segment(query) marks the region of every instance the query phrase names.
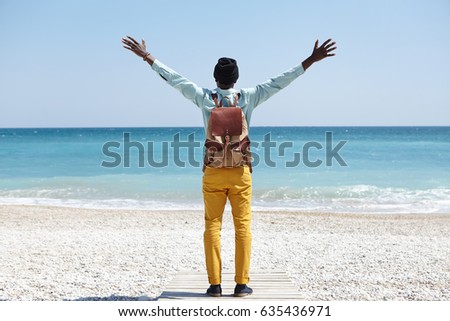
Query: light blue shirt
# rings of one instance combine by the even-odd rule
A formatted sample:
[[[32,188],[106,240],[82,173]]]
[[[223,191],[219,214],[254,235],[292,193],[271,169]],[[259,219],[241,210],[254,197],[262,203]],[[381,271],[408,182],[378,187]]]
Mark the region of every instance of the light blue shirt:
[[[288,85],[305,72],[301,63],[278,76],[270,79],[252,88],[248,88],[237,90],[233,88],[225,90],[218,88],[212,90],[199,87],[194,83],[163,64],[159,60],[155,60],[151,68],[158,73],[167,83],[182,93],[183,96],[191,101],[199,107],[202,111],[205,130],[207,126],[211,111],[215,106],[211,93],[217,93],[219,101],[225,96],[233,101],[233,94],[240,93],[240,97],[237,104],[244,112],[248,124],[250,127],[250,121],[253,110],[259,105]]]

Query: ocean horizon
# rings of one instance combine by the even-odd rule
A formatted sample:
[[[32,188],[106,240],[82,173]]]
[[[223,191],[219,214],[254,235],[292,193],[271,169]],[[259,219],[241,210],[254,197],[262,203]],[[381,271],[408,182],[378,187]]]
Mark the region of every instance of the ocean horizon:
[[[450,213],[450,126],[399,126],[279,127],[251,127],[250,134],[254,158],[253,179],[253,210],[380,214],[387,213],[401,214],[414,213]],[[87,208],[121,208],[157,210],[167,209],[180,210],[201,210],[203,206],[201,190],[204,127],[154,127],[74,128],[0,128],[0,204],[72,206]]]

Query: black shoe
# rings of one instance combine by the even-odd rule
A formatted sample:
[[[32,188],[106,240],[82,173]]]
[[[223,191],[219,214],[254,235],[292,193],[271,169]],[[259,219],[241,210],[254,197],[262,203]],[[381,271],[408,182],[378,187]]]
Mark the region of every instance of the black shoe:
[[[247,296],[253,293],[253,290],[245,284],[237,284],[234,291],[234,296],[237,297],[242,297]]]
[[[210,286],[207,290],[206,294],[213,297],[220,297],[222,295],[222,291],[221,286],[220,284],[216,285],[210,285]]]

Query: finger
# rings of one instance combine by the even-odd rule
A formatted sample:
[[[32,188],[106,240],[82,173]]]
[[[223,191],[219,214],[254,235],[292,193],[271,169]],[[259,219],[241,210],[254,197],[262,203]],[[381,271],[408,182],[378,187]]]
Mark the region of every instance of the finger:
[[[133,37],[129,36],[127,36],[134,44],[138,45],[139,44]]]
[[[329,52],[333,51],[337,49],[337,47],[331,47],[333,48],[329,48],[328,47],[327,52]]]
[[[146,39],[142,38],[142,45],[144,45],[145,47],[146,43],[145,40]]]
[[[328,44],[329,46],[329,44],[331,40],[332,39],[329,39],[325,41],[320,47],[321,48],[325,48]]]
[[[132,45],[128,42],[124,41],[122,41],[122,43],[128,46],[130,46]]]
[[[137,47],[134,43],[131,42],[129,42],[125,44],[130,47],[130,48],[134,50],[138,49],[138,45]]]
[[[126,44],[132,46],[130,45],[134,45],[130,40],[126,39],[122,39],[122,42]]]
[[[332,54],[328,54],[325,56],[329,57],[334,56],[337,54],[333,53]]]
[[[318,47],[319,40],[317,39],[315,42],[314,50],[315,49],[319,48]]]
[[[331,41],[333,40],[331,39],[326,40],[320,47],[323,48]]]
[[[335,45],[336,43],[337,42],[333,42],[325,46],[325,49],[327,49]]]
[[[129,50],[132,51],[134,51],[132,49],[126,46],[123,46],[124,48]]]
[[[127,36],[128,40],[135,42],[137,41],[132,37],[128,35]]]

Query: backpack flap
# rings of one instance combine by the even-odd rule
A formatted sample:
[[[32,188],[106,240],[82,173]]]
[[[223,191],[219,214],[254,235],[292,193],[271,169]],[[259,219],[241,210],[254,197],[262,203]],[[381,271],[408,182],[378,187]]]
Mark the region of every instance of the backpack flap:
[[[230,107],[214,108],[211,112],[211,126],[213,136],[225,136],[227,135],[232,136],[238,136],[242,134],[242,112],[240,108]]]

